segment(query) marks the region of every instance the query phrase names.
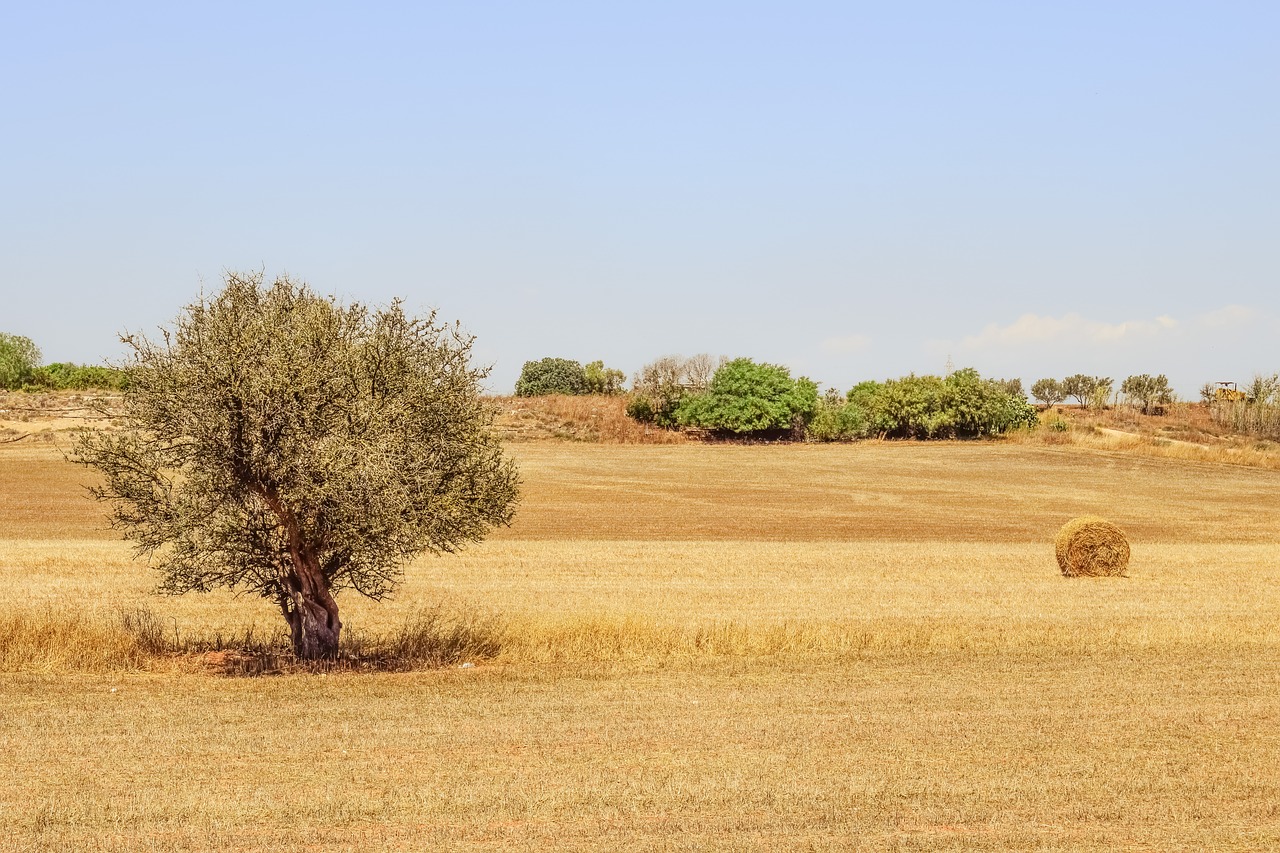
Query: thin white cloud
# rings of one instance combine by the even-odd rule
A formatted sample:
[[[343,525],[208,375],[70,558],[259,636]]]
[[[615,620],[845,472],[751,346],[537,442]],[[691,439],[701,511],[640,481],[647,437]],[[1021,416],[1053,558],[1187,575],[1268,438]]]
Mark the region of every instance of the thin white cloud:
[[[870,347],[871,339],[864,335],[853,335],[828,338],[822,341],[820,347],[823,352],[830,355],[844,355],[863,351]]]
[[[1231,304],[1202,315],[1198,318],[1198,322],[1205,326],[1216,329],[1237,327],[1251,323],[1261,316],[1260,312],[1251,307],[1235,304]]]
[[[1084,342],[1097,345],[1110,344],[1139,339],[1148,339],[1176,331],[1181,324],[1165,314],[1152,319],[1133,320],[1111,323],[1090,319],[1074,313],[1056,317],[1027,313],[1007,325],[988,324],[980,333],[962,338],[957,346],[961,352],[1018,347],[1062,341]]]

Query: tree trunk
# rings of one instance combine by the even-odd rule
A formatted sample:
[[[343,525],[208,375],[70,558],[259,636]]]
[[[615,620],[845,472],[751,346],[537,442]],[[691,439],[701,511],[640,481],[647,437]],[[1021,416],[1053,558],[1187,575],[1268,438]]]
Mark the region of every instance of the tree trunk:
[[[290,627],[292,644],[296,655],[305,660],[332,659],[338,656],[341,625],[336,604],[313,549],[308,544],[295,517],[272,488],[262,485],[255,489],[279,520],[288,542],[290,560],[281,582],[279,605]]]
[[[291,638],[294,651],[299,658],[310,660],[337,658],[341,626],[337,605],[319,568],[313,561],[303,559],[295,564],[295,571],[286,580],[288,594],[281,606],[291,631]]]

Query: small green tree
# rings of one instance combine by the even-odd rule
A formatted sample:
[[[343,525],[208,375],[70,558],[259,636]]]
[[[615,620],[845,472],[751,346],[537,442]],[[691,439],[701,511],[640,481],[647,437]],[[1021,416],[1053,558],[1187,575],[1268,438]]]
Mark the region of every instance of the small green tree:
[[[616,395],[622,393],[626,375],[621,370],[605,368],[602,359],[587,364],[583,370],[586,393],[604,395]]]
[[[955,423],[954,413],[949,410],[947,403],[948,391],[945,381],[939,376],[910,374],[905,377],[888,380],[881,385],[874,407],[881,423],[888,425],[885,436],[908,438],[934,438],[952,434]]]
[[[806,436],[810,441],[823,442],[850,441],[866,437],[869,433],[869,421],[867,412],[857,404],[846,399],[832,388],[819,400],[816,411],[808,425]]]
[[[579,362],[561,358],[545,358],[541,360],[525,362],[515,386],[515,395],[524,397],[556,394],[575,395],[588,393],[588,386],[584,369]]]
[[[1261,374],[1255,374],[1244,390],[1245,398],[1248,403],[1255,405],[1267,405],[1275,403],[1280,394],[1280,374],[1274,373],[1269,375]]]
[[[1025,400],[1027,396],[1021,378],[1013,378],[1011,379],[998,379],[986,380],[993,383],[1010,396],[1019,399]]]
[[[858,408],[866,415],[868,435],[886,436],[894,429],[897,422],[886,407],[885,384],[872,380],[864,380],[853,387],[846,396],[847,404]]]
[[[30,381],[41,360],[40,350],[31,339],[23,336],[0,332],[0,389],[16,390],[21,388]]]
[[[946,393],[945,404],[950,413],[956,435],[979,436],[1000,434],[1015,428],[1034,425],[1037,421],[1035,412],[1022,393],[1013,393],[1007,381],[983,379],[973,367],[955,371],[945,379]]]
[[[1165,375],[1152,376],[1147,374],[1128,376],[1121,385],[1121,393],[1127,398],[1137,403],[1145,414],[1149,414],[1172,402],[1172,390]]]
[[[739,358],[726,363],[716,371],[705,392],[688,396],[681,400],[675,416],[681,425],[699,427],[737,434],[801,431],[817,409],[817,384],[805,378],[792,379],[787,368],[770,364],[759,364],[748,358]]]
[[[1045,378],[1036,381],[1031,388],[1032,397],[1039,401],[1047,408],[1054,406],[1066,399],[1067,395],[1063,389],[1063,384],[1052,378]]]
[[[1093,378],[1082,374],[1074,374],[1064,379],[1061,384],[1061,390],[1065,398],[1074,398],[1080,406],[1086,406],[1093,392]]]
[[[1093,377],[1081,374],[1074,374],[1063,380],[1060,388],[1065,397],[1076,399],[1082,408],[1102,408],[1110,396],[1114,381],[1108,377]]]
[[[1093,377],[1093,383],[1086,407],[1100,411],[1106,408],[1113,395],[1113,380],[1108,377]]]
[[[472,339],[454,326],[405,315],[399,302],[374,311],[358,304],[342,305],[284,277],[265,287],[260,274],[228,274],[222,292],[188,306],[158,344],[138,335],[122,338],[132,351],[123,403],[124,431],[85,433],[76,458],[102,472],[103,483],[93,494],[110,505],[113,522],[162,575],[161,591],[176,594],[225,587],[251,592],[276,603],[289,627],[293,648],[304,659],[336,656],[342,626],[334,594],[346,587],[378,600],[397,587],[405,561],[422,552],[452,552],[513,517],[519,477],[490,429],[492,414],[479,395],[486,371],[470,367]]]

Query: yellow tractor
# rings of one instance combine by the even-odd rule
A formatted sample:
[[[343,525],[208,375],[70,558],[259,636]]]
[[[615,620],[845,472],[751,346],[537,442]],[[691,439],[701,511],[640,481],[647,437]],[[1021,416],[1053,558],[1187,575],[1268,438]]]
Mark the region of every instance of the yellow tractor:
[[[1237,383],[1228,381],[1220,381],[1216,383],[1217,387],[1215,391],[1215,400],[1221,402],[1239,402],[1246,400],[1246,393],[1238,389]]]

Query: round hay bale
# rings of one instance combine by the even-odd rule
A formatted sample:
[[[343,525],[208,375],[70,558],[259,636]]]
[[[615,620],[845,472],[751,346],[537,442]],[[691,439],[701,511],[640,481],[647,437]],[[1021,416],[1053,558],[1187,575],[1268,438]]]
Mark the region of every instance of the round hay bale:
[[[1124,533],[1115,525],[1097,516],[1083,516],[1071,520],[1062,527],[1055,540],[1055,549],[1058,563],[1063,575],[1069,577],[1124,576],[1130,557],[1130,548]]]

